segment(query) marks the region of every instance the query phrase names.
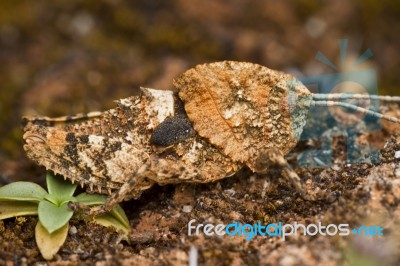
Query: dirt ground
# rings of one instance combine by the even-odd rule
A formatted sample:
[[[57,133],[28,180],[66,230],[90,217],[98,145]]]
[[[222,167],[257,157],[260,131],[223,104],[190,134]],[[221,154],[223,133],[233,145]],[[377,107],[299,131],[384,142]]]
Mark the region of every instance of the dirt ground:
[[[139,86],[167,89],[172,88],[172,79],[188,68],[200,63],[227,60],[249,61],[302,76],[308,76],[364,69],[375,69],[380,94],[396,95],[400,80],[399,28],[400,4],[390,1],[326,1],[323,6],[319,1],[212,1],[138,1],[127,3],[117,0],[98,1],[20,1],[16,3],[4,1],[0,3],[0,140],[0,184],[23,180],[44,184],[45,170],[27,159],[22,148],[21,116],[33,114],[55,116],[107,109],[114,106],[112,99],[120,99],[136,93]],[[332,147],[334,161],[332,167],[323,169],[296,168],[296,157],[305,150],[319,144],[313,141],[302,141],[287,158],[312,194],[333,196],[331,201],[307,202],[279,178],[279,170],[274,168],[266,175],[255,175],[245,168],[233,176],[212,184],[196,185],[156,186],[144,193],[140,199],[122,203],[133,229],[129,244],[111,230],[94,224],[72,220],[67,241],[50,265],[188,265],[190,249],[198,251],[198,265],[400,265],[399,207],[400,199],[400,167],[395,152],[400,150],[399,126],[383,123],[381,131],[362,134],[358,140],[380,148],[380,162],[373,164],[347,164],[345,138],[335,137]],[[272,223],[347,223],[352,227],[378,225],[384,228],[384,236],[314,236],[292,236],[285,240],[278,237],[257,237],[248,242],[244,237],[222,237],[188,236],[188,222],[193,219],[198,223]],[[35,216],[0,221],[0,265],[45,265],[34,240]],[[355,69],[350,66],[369,47],[375,55]],[[341,65],[338,40],[348,38],[349,45],[346,60]],[[340,67],[336,70],[314,59],[319,50]],[[399,105],[381,105],[381,112],[400,118]]]

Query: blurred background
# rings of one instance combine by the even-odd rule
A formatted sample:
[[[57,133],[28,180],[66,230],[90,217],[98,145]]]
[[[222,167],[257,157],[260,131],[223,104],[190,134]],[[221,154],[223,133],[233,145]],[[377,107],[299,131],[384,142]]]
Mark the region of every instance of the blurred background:
[[[334,63],[340,65],[339,39],[348,38],[347,62],[352,63],[367,49],[371,49],[374,54],[363,66],[377,70],[380,94],[399,95],[400,2],[385,0],[326,1],[318,0],[283,1],[263,0],[254,1],[176,0],[165,1],[155,0],[128,1],[116,0],[58,1],[0,1],[0,183],[32,178],[39,169],[24,156],[19,118],[24,115],[40,115],[55,116],[113,108],[112,100],[130,96],[141,86],[165,89],[172,89],[172,79],[188,68],[197,64],[223,60],[249,61],[302,76],[318,75],[337,71],[314,59],[319,50]],[[339,71],[352,70],[345,67],[339,67]]]

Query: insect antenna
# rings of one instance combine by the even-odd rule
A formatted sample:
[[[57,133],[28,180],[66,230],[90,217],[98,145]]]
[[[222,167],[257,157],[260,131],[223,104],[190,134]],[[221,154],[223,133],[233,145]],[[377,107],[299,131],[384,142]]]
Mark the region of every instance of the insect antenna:
[[[339,93],[335,93],[331,94],[313,94],[313,99],[317,101],[322,100],[334,100],[355,99],[363,99],[380,100],[390,102],[400,102],[400,96],[381,96],[377,95],[361,94],[340,93]]]
[[[393,117],[383,115],[377,112],[366,109],[353,104],[346,103],[342,102],[332,101],[312,101],[310,106],[320,106],[329,107],[334,106],[343,107],[363,114],[372,116],[373,117],[390,121],[396,123],[400,123],[400,119]]]

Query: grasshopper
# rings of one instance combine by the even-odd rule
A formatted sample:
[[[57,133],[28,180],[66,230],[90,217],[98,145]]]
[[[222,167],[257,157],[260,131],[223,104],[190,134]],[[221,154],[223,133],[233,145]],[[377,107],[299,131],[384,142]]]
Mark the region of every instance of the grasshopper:
[[[141,88],[141,94],[116,101],[117,106],[112,110],[56,118],[42,117],[24,117],[24,148],[29,158],[48,169],[74,182],[78,182],[89,191],[110,195],[105,205],[89,209],[90,214],[97,215],[110,210],[121,201],[140,197],[141,193],[156,183],[161,185],[183,183],[208,183],[230,176],[246,166],[256,173],[265,173],[273,165],[279,166],[282,171],[282,176],[307,200],[315,200],[315,195],[307,193],[298,175],[284,158],[297,144],[311,106],[340,106],[364,115],[368,115],[398,123],[398,118],[389,117],[352,104],[338,101],[345,96],[357,99],[372,98],[389,101],[399,101],[399,97],[373,96],[359,94],[349,95],[334,94],[330,95],[313,94],[300,82],[290,75],[255,64],[243,62],[225,61],[200,65],[185,72],[173,81],[176,91]]]

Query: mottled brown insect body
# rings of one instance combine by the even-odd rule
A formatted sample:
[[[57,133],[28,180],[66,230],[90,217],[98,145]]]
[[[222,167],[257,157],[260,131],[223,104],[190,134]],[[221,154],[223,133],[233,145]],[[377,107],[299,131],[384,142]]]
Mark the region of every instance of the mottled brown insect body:
[[[226,61],[198,66],[186,72],[173,83],[179,91],[179,97],[184,101],[187,114],[198,134],[220,149],[224,154],[235,161],[243,163],[256,172],[255,162],[261,154],[270,149],[278,149],[284,156],[295,147],[306,119],[311,101],[312,95],[304,85],[294,79],[291,75],[269,69],[265,67],[250,63]],[[288,102],[289,95],[296,97],[298,100],[290,106]],[[299,104],[300,98],[303,104]]]
[[[184,73],[173,81],[179,95],[169,91],[142,88],[142,94],[117,101],[117,107],[107,111],[61,118],[31,117],[24,118],[24,147],[29,158],[72,181],[88,187],[89,191],[96,190],[100,193],[109,193],[110,197],[104,206],[91,209],[91,214],[100,214],[123,200],[139,197],[142,191],[157,183],[162,185],[183,182],[204,183],[218,180],[233,174],[246,165],[253,171],[261,173],[265,172],[272,163],[282,168],[282,176],[298,190],[305,199],[314,196],[306,194],[297,175],[283,157],[296,145],[306,120],[310,106],[316,103],[307,88],[290,75],[250,63],[225,61],[200,65]],[[366,113],[370,111],[347,104],[345,107]],[[336,103],[321,101],[316,104],[326,105]],[[387,118],[392,121],[398,121],[393,118]]]

